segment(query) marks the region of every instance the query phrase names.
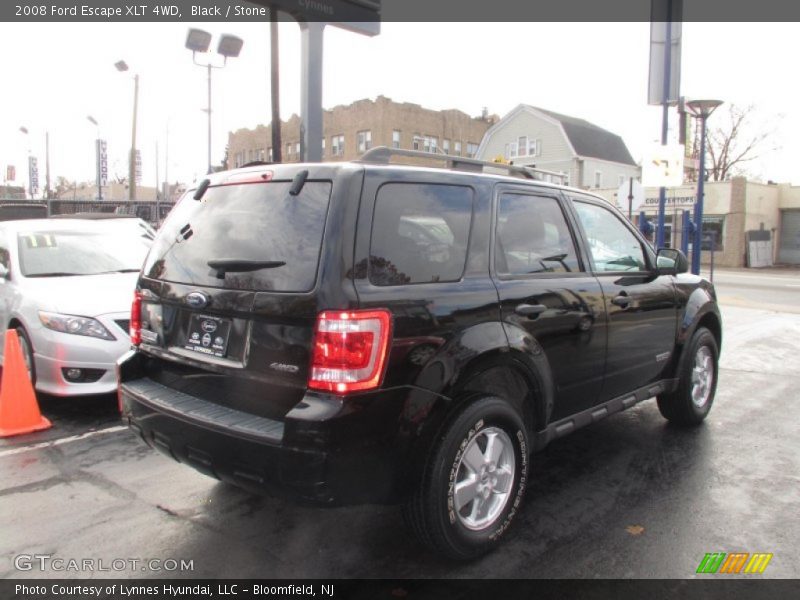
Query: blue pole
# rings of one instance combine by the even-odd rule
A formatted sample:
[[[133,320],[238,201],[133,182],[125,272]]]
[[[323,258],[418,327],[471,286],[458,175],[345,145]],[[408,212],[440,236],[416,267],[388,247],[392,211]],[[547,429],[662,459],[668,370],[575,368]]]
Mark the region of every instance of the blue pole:
[[[700,268],[702,229],[703,206],[704,194],[705,164],[706,138],[706,127],[707,115],[701,115],[701,139],[700,154],[699,173],[695,214],[695,228],[693,244],[692,261],[692,273],[699,276]]]
[[[682,232],[681,245],[681,250],[683,254],[688,256],[688,249],[691,225],[691,217],[690,212],[687,210],[683,212]]]

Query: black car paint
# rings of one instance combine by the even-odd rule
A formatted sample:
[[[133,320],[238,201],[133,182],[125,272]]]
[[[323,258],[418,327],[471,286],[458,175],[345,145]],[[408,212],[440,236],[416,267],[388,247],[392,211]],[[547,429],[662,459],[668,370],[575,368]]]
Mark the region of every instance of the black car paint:
[[[120,366],[122,415],[148,444],[206,473],[254,489],[263,489],[321,503],[400,502],[418,477],[437,432],[461,402],[477,394],[499,394],[518,406],[538,449],[553,438],[672,387],[684,344],[701,322],[719,336],[721,320],[710,284],[698,277],[657,275],[654,254],[637,230],[630,228],[646,249],[649,271],[638,273],[592,274],[586,240],[570,200],[602,203],[592,196],[534,182],[522,184],[509,178],[438,170],[343,163],[339,165],[274,165],[275,179],[289,180],[306,168],[309,180],[333,181],[315,288],[308,293],[276,293],[230,290],[141,278],[145,326],[159,334],[157,344],[145,343]],[[386,181],[466,185],[474,190],[473,218],[464,274],[459,282],[386,286],[372,285],[367,276],[372,216],[377,189]],[[393,314],[393,335],[387,371],[379,390],[344,397],[306,389],[314,320],[322,310],[387,307]],[[499,190],[516,189],[557,198],[567,217],[585,271],[564,276],[549,274],[506,280],[493,271],[494,213]],[[283,423],[280,444],[242,439],[160,411],[126,390],[126,382],[146,378],[209,402]],[[233,319],[228,358],[216,359],[177,350],[193,310],[184,302],[188,294],[200,291],[210,300],[201,313]],[[541,303],[547,309],[533,318],[516,314],[515,307],[523,303]],[[624,291],[632,300],[627,307],[616,307],[610,300]],[[297,367],[295,371],[269,368],[275,363]],[[225,175],[211,176],[213,186]],[[635,334],[644,326],[648,337]]]

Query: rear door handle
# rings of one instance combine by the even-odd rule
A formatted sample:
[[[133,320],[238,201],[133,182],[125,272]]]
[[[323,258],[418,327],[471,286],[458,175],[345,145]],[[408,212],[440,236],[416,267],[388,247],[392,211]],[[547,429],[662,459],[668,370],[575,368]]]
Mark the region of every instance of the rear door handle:
[[[611,303],[622,308],[627,308],[631,302],[631,298],[625,294],[621,294],[611,299]]]
[[[514,308],[516,314],[521,316],[534,317],[539,315],[547,310],[547,306],[540,304],[520,304]]]

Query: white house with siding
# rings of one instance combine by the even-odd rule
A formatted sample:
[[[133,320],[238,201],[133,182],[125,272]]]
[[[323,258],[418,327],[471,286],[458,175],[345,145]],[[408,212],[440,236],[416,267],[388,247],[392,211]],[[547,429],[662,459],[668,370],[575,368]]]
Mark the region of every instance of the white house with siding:
[[[490,161],[500,157],[519,165],[531,165],[541,169],[567,174],[567,184],[581,188],[601,188],[616,187],[630,177],[640,178],[641,170],[632,157],[621,137],[584,120],[524,104],[520,104],[491,127],[485,134],[477,152],[477,158]]]

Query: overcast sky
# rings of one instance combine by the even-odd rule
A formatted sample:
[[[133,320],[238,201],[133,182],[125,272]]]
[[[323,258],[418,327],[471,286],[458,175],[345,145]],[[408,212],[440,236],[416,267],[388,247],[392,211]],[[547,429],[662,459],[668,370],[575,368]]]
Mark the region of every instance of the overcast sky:
[[[213,73],[213,163],[221,162],[229,131],[269,122],[269,23],[206,23],[96,24],[90,23],[0,24],[3,92],[0,114],[0,165],[16,165],[17,179],[27,186],[27,149],[40,159],[40,188],[44,188],[44,131],[50,131],[51,182],[59,175],[80,181],[94,181],[94,126],[85,118],[91,114],[100,124],[100,136],[108,141],[110,174],[127,175],[126,155],[130,144],[134,71],[140,75],[138,144],[143,156],[143,185],[156,184],[156,143],[160,153],[160,178],[164,178],[167,134],[169,130],[169,180],[188,182],[204,174],[206,165],[206,71],[193,65],[191,53],[183,47],[187,29],[195,25],[214,34],[213,48],[220,33],[231,33],[244,39],[242,55]],[[380,95],[434,109],[457,108],[475,117],[485,108],[502,116],[521,102],[586,119],[622,136],[637,162],[648,145],[660,139],[661,108],[647,106],[649,23],[606,24],[500,23],[405,24],[384,22],[380,36],[369,38],[332,27],[326,28],[323,103],[326,108]],[[741,105],[755,104],[761,124],[781,124],[774,143],[781,147],[750,166],[751,172],[766,179],[800,183],[800,86],[791,67],[800,55],[800,24],[700,23],[684,23],[681,93],[688,97],[716,98]],[[281,107],[284,120],[299,109],[300,36],[296,23],[281,23]],[[128,73],[117,72],[112,64],[122,58],[132,67]],[[28,137],[18,131],[21,125],[30,130]]]

